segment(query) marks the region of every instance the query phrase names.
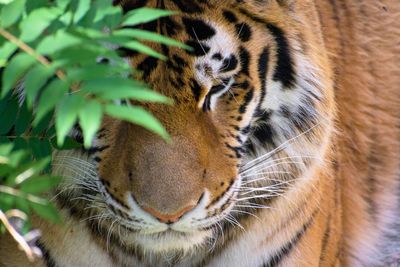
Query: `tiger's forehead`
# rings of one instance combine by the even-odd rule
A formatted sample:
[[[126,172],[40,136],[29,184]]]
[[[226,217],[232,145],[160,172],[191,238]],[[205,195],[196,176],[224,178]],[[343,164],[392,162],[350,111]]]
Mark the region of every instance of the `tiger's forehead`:
[[[142,78],[157,90],[162,90],[163,93],[175,98],[183,98],[188,99],[188,94],[192,95],[191,99],[201,104],[207,94],[214,86],[218,86],[218,91],[223,91],[222,85],[228,85],[231,78],[240,73],[248,76],[257,72],[256,67],[252,71],[250,65],[256,62],[256,58],[251,59],[250,53],[259,54],[268,40],[268,36],[257,31],[246,17],[235,9],[216,7],[214,13],[185,13],[160,19],[160,20],[142,25],[143,29],[154,31],[173,38],[193,48],[189,51],[177,48],[151,44],[154,49],[159,51],[168,57],[166,63],[150,57],[140,56],[133,58],[133,65],[144,74]],[[259,45],[262,40],[263,45]]]
[[[224,83],[237,72],[240,66],[238,37],[235,32],[234,28],[225,26],[220,24],[221,17],[213,18],[209,16],[189,16],[185,14],[161,19],[156,23],[149,23],[142,26],[144,29],[158,32],[163,35],[171,37],[187,45],[193,49],[187,50],[161,45],[149,44],[153,49],[158,51],[168,57],[167,61],[162,61],[148,56],[138,55],[131,57],[131,61],[134,67],[143,73],[142,79],[153,86],[157,90],[163,90],[163,94],[173,95],[182,94],[182,89],[186,89],[189,87],[194,98],[197,102],[201,101],[213,85]]]
[[[167,1],[127,1],[126,5],[146,6],[179,11],[176,15],[161,18],[155,21],[141,25],[143,29],[159,33],[177,40],[193,48],[191,51],[164,45],[148,44],[154,49],[167,56],[168,61],[162,61],[148,56],[140,55],[132,58],[133,66],[144,74],[141,78],[154,89],[174,99],[177,105],[206,110],[213,110],[224,92],[228,92],[237,103],[237,93],[232,93],[233,88],[240,86],[247,88],[253,88],[259,92],[261,103],[267,99],[267,80],[275,82],[277,88],[294,88],[295,80],[295,63],[293,55],[289,50],[290,46],[289,39],[291,35],[284,20],[271,16],[271,10],[277,8],[274,1],[269,2],[268,8],[264,5],[262,13],[258,12],[261,5],[255,5],[253,1],[224,1],[218,5],[215,1],[189,1],[186,6],[181,4],[186,1],[171,0]],[[274,102],[274,106],[280,107],[280,102],[270,95],[269,100]],[[296,90],[285,90],[288,95]],[[232,104],[229,99],[223,102]]]

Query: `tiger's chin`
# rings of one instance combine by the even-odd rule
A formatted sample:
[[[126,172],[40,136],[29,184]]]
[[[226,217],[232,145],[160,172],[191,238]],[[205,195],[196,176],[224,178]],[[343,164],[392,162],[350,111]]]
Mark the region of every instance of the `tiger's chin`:
[[[152,234],[138,234],[135,239],[135,243],[143,248],[144,250],[155,253],[166,253],[170,252],[189,253],[201,247],[205,246],[212,236],[212,231],[203,231],[183,232],[179,232],[172,230],[168,230]]]

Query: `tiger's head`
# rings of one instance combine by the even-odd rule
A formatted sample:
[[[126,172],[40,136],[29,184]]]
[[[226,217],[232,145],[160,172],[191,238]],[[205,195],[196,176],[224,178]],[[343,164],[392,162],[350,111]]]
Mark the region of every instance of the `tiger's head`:
[[[161,121],[170,135],[172,142],[167,143],[156,135],[136,125],[106,117],[92,147],[86,154],[77,151],[59,152],[55,155],[55,171],[69,178],[64,186],[62,206],[73,206],[81,217],[90,217],[87,221],[103,230],[105,236],[154,252],[195,249],[218,237],[218,227],[235,227],[243,217],[259,212],[260,208],[273,206],[275,201],[307,179],[327,151],[334,113],[331,73],[319,27],[319,19],[312,1],[304,1],[168,0],[128,1],[121,3],[126,10],[143,6],[179,10],[180,14],[142,25],[143,29],[154,31],[178,40],[194,48],[190,51],[160,45],[148,44],[168,57],[167,62],[125,50],[132,66],[141,71],[140,79],[157,91],[175,100],[173,105],[146,104],[142,105]]]

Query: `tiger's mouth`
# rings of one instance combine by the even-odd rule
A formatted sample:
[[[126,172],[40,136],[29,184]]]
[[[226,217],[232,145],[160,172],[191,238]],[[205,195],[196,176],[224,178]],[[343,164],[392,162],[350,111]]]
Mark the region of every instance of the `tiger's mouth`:
[[[162,222],[158,220],[150,214],[146,213],[135,201],[131,196],[128,202],[131,206],[130,210],[125,209],[112,199],[111,195],[105,190],[102,200],[106,200],[105,207],[111,211],[112,217],[105,227],[115,229],[114,233],[123,243],[130,244],[134,244],[146,251],[153,253],[171,253],[175,252],[182,253],[186,253],[202,247],[207,247],[211,244],[214,244],[218,234],[217,228],[223,220],[225,213],[229,213],[234,204],[230,200],[232,197],[232,193],[225,196],[228,200],[220,199],[221,203],[215,203],[219,208],[212,210],[206,208],[210,201],[208,191],[203,194],[196,208],[195,208],[175,222]],[[118,224],[123,227],[126,231],[120,234]],[[113,222],[117,223],[112,227]]]
[[[208,240],[212,238],[212,231],[203,231],[183,232],[169,229],[164,231],[156,233],[150,234],[138,234],[135,239],[135,243],[139,245],[145,250],[155,252],[160,252],[181,251],[186,252],[198,247],[204,246]]]
[[[189,238],[197,232],[184,232],[171,229],[166,229],[168,230],[157,232],[158,233],[147,234],[147,236],[154,239],[154,240],[167,239],[187,239]]]

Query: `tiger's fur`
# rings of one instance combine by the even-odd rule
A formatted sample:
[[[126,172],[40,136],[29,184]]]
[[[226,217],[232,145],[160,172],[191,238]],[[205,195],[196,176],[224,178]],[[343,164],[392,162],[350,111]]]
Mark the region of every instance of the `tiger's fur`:
[[[34,225],[44,231],[39,243],[46,255],[36,266],[382,266],[391,261],[400,250],[399,234],[400,119],[400,4],[395,1],[305,0],[125,0],[120,3],[127,10],[142,6],[181,10],[181,14],[143,25],[142,28],[157,31],[193,46],[194,50],[190,52],[158,45],[148,44],[170,57],[164,62],[126,50],[133,66],[143,72],[139,78],[175,101],[174,106],[143,105],[161,120],[171,135],[173,143],[167,144],[142,128],[107,118],[91,150],[84,153],[77,151],[55,153],[54,171],[68,178],[55,199],[65,218],[65,224],[58,227],[34,217]],[[16,248],[9,237],[0,236],[0,261],[3,266],[32,266]],[[170,215],[187,208],[192,208],[173,224]],[[180,232],[164,232],[168,226]]]

